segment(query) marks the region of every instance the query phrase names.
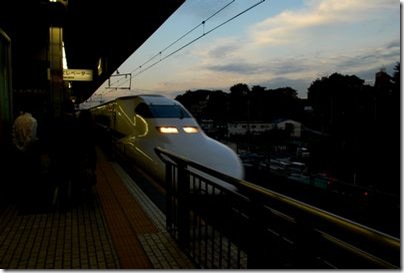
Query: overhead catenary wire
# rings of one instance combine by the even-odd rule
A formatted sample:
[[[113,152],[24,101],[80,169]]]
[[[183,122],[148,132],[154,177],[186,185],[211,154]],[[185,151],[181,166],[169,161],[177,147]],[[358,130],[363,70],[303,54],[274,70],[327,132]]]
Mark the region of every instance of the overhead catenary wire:
[[[131,73],[133,78],[143,73],[153,67],[159,63],[175,54],[194,43],[203,37],[204,37],[214,31],[233,20],[266,1],[265,0],[261,0],[221,23],[207,31],[203,30],[203,33],[194,39],[183,45],[177,49],[173,51],[164,57],[156,61],[144,68],[144,64],[145,65],[149,63],[158,56],[162,57],[161,56],[162,53],[187,36],[201,26],[204,27],[206,22],[218,14],[226,8],[236,0],[233,0],[204,20],[199,24],[190,30],[173,42],[160,51],[141,65],[135,69]],[[128,80],[124,80],[119,86],[125,84]],[[138,73],[134,74],[137,70],[141,70]]]
[[[236,1],[232,0],[217,11],[215,12],[206,19],[191,29],[174,41],[154,55],[146,61],[130,72],[130,74],[134,74],[135,72],[139,70],[141,71],[142,67],[149,63],[157,57],[160,56],[159,62],[160,60],[161,62],[161,56],[164,52],[177,43],[193,32],[201,26],[204,26],[206,22],[207,22],[211,19],[217,15],[222,11],[228,7],[233,3]],[[124,81],[119,84],[118,84],[122,79],[118,79],[112,84],[117,87],[115,88],[117,89],[121,86],[127,82],[127,80],[123,79],[124,80]]]
[[[196,38],[174,51],[169,54],[157,62],[154,63],[146,68],[140,72],[134,75],[135,76],[136,76],[144,72],[160,62],[164,60],[178,52],[188,46],[192,44],[206,35],[210,33],[229,22],[251,9],[265,1],[266,0],[261,0],[261,1],[248,8],[232,17],[220,24],[206,32],[205,32]]]
[[[137,70],[141,70],[145,65],[149,63],[157,57],[160,56],[160,60],[158,61],[162,61],[161,56],[161,54],[180,41],[193,32],[201,26],[204,26],[206,22],[207,22],[214,17],[231,5],[231,4],[235,2],[235,0],[232,0],[207,18],[197,25],[178,38],[156,54],[140,65],[135,69],[130,72],[132,74],[136,72]],[[118,86],[118,87],[126,83],[126,80],[119,85]],[[117,83],[121,80],[119,80],[115,83]]]
[[[161,56],[162,53],[187,36],[190,34],[202,25],[202,26],[206,24],[205,23],[218,14],[233,3],[236,0],[232,0],[232,1],[228,3],[220,9],[196,26],[181,36],[176,40],[167,46],[141,65],[131,72],[132,74],[145,65],[151,61],[158,56]]]

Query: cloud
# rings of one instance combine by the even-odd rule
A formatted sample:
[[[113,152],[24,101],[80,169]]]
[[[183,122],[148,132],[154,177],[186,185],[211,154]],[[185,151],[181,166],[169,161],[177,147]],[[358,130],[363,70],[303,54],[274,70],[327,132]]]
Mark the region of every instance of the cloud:
[[[305,71],[309,68],[307,64],[303,62],[296,62],[296,59],[278,59],[263,63],[246,62],[246,61],[233,62],[226,64],[219,64],[208,66],[207,65],[206,69],[217,72],[230,73],[236,73],[242,75],[252,75],[265,73],[269,75],[273,75],[277,76],[282,74],[283,76],[297,73]]]
[[[248,39],[234,36],[220,39],[197,49],[201,61],[197,64],[201,70],[238,74],[245,74],[266,73],[270,76],[276,77],[289,75],[294,77],[315,74],[319,71],[329,71],[349,67],[359,67],[373,63],[377,65],[385,59],[389,62],[400,54],[400,42],[398,38],[385,45],[377,47],[379,41],[374,38],[375,34],[367,24],[363,25],[366,20],[391,20],[391,15],[385,13],[395,13],[399,5],[393,0],[374,0],[370,1],[332,0],[323,1],[317,0],[307,0],[303,8],[292,10],[287,10],[275,16],[265,20],[251,28],[251,34]],[[270,47],[263,47],[269,43]],[[333,32],[326,28],[332,28]],[[364,33],[365,28],[368,33]],[[296,39],[297,35],[301,39]],[[381,26],[380,22],[376,25]]]
[[[249,74],[251,74],[262,73],[264,69],[265,71],[265,67],[262,66],[257,64],[244,62],[232,62],[234,63],[212,65],[205,68],[207,68],[207,69],[215,72],[230,73],[235,73],[244,75]]]
[[[397,1],[393,0],[374,0],[370,1],[350,0],[329,0],[325,1],[315,0],[305,1],[306,7],[297,11],[287,10],[274,17],[269,18],[255,25],[252,30],[252,38],[257,45],[261,45],[272,44],[276,45],[288,43],[296,39],[296,37],[300,37],[315,29],[356,22],[366,21],[370,18],[374,19],[378,14],[383,15],[385,11],[390,12],[399,8]]]
[[[396,0],[373,0],[369,1],[359,0],[306,0],[303,7],[296,4],[276,15],[268,15],[268,11],[257,12],[257,19],[260,13],[270,17],[258,23],[241,26],[226,35],[207,35],[196,43],[163,62],[137,78],[135,85],[171,95],[191,89],[219,89],[225,91],[231,86],[239,82],[251,85],[260,85],[270,88],[289,86],[297,90],[300,97],[306,97],[307,88],[317,78],[330,75],[335,72],[347,75],[356,75],[368,82],[374,81],[374,74],[383,67],[390,67],[399,60],[401,51],[399,5]],[[206,19],[210,15],[230,1],[218,1],[194,0],[185,2],[190,6],[184,16]],[[193,22],[187,25],[194,26]]]
[[[374,72],[387,65],[390,65],[399,61],[400,61],[400,53],[401,49],[398,40],[393,42],[388,42],[380,46],[370,46],[367,48],[362,49],[354,50],[344,53],[333,53],[333,55],[328,57],[324,67],[338,72],[353,74],[360,74],[364,71],[368,71],[370,70]],[[320,72],[321,66],[317,67]],[[370,80],[368,77],[364,80]]]
[[[239,45],[233,41],[229,41],[229,42],[219,44],[216,46],[207,51],[207,56],[214,59],[228,57],[228,56],[232,57],[233,53],[238,51],[240,49],[240,45]]]
[[[219,79],[228,80],[227,86],[231,84],[231,80],[238,78],[243,79],[245,83],[250,84],[254,83],[273,88],[284,86],[289,86],[296,89],[300,97],[305,97],[309,84],[317,78],[330,75],[334,73],[363,76],[366,82],[372,83],[374,79],[374,74],[383,67],[390,67],[400,60],[400,44],[399,40],[393,40],[380,45],[370,45],[366,48],[352,49],[347,50],[343,48],[336,51],[321,51],[287,57],[268,58],[268,59],[263,58],[260,62],[243,57],[226,59],[227,58],[214,59],[213,55],[205,54],[205,62],[200,66],[198,70],[208,74],[205,79],[211,82],[215,81],[219,85]],[[212,52],[207,49],[206,52]]]

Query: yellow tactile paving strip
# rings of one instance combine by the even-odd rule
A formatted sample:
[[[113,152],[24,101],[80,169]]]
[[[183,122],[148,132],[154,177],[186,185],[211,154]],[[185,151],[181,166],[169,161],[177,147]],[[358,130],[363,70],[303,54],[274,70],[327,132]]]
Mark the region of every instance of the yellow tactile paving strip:
[[[126,269],[142,269],[153,268],[151,263],[137,238],[137,235],[146,233],[148,234],[157,232],[158,230],[128,191],[120,180],[120,178],[109,163],[100,155],[100,161],[97,166],[97,190],[106,218],[119,260],[121,268]]]

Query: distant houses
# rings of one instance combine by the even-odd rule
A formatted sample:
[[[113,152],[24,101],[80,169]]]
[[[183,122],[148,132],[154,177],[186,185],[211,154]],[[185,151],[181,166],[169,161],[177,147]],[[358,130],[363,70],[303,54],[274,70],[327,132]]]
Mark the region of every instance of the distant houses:
[[[254,135],[261,135],[267,133],[272,130],[275,129],[286,131],[290,137],[295,138],[300,138],[302,134],[302,123],[291,119],[277,119],[270,122],[246,121],[238,121],[228,122],[219,126],[215,125],[212,120],[200,122],[201,127],[207,132],[214,132],[215,129],[223,131],[224,128],[226,132],[226,137],[245,135],[249,134]]]
[[[240,121],[238,122],[231,122],[227,123],[227,129],[228,135],[226,136],[243,135],[249,134],[255,135],[259,135],[269,131],[275,127],[272,123],[262,122],[256,122],[252,121],[248,122],[244,121]]]
[[[295,138],[300,138],[302,134],[302,123],[294,120],[288,119],[281,119],[274,121],[274,126],[279,129],[282,130],[284,130],[289,133],[289,136]]]
[[[302,134],[302,124],[306,116],[310,115],[313,110],[307,103],[306,99],[297,99],[295,90],[288,88],[281,88],[273,90],[262,90],[255,87],[253,91],[249,91],[248,87],[241,84],[236,86],[229,94],[219,90],[215,91],[204,90],[188,91],[185,94],[177,96],[177,100],[185,106],[198,121],[201,126],[206,133],[214,137],[221,138],[243,136],[251,135],[256,136],[263,136],[273,133],[280,133],[285,137],[289,137],[295,140],[301,138]],[[273,130],[277,130],[282,132],[270,132]],[[240,88],[244,86],[244,88],[239,90],[236,87]]]

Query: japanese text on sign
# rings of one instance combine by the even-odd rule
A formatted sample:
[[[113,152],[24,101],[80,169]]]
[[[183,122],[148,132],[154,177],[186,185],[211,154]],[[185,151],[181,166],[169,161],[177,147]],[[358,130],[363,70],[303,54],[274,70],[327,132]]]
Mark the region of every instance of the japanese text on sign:
[[[80,69],[64,69],[63,72],[63,80],[68,81],[92,81],[93,79],[93,74],[92,70]]]

